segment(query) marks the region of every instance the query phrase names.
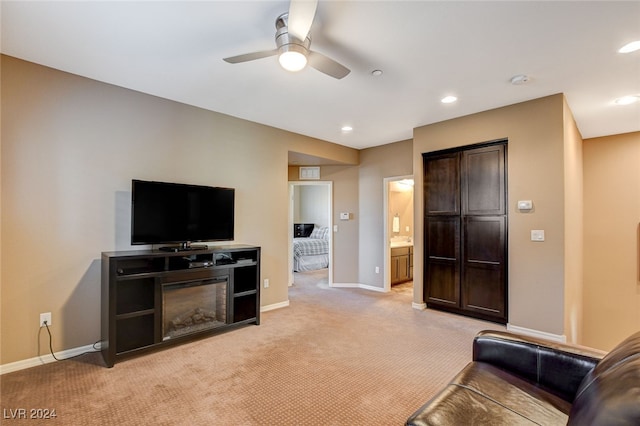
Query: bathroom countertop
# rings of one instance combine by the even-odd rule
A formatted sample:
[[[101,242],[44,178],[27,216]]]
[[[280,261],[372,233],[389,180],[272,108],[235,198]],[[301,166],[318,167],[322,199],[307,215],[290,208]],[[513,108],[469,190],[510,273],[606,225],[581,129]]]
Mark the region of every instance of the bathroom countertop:
[[[413,246],[413,242],[411,241],[393,241],[395,242],[390,242],[390,248],[406,247],[410,247]]]

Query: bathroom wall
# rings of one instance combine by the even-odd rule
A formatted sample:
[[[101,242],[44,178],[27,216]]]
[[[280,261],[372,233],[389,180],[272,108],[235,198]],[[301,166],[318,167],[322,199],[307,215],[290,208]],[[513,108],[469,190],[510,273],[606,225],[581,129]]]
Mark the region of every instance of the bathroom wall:
[[[317,185],[296,185],[294,188],[294,223],[312,223],[318,226],[329,226],[328,208],[327,207],[329,202],[326,187]]]
[[[389,210],[388,214],[389,220],[387,224],[389,237],[413,237],[413,186],[401,183],[397,181],[389,182]],[[393,232],[393,218],[397,216],[399,219],[399,232]]]

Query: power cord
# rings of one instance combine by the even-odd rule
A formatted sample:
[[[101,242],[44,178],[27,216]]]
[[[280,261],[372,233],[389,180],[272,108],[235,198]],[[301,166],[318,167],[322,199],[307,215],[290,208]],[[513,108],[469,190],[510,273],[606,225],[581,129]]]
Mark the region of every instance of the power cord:
[[[43,323],[46,329],[49,336],[49,346],[50,352],[53,358],[57,361],[64,361],[76,358],[86,354],[99,352],[101,351],[95,347],[101,341],[96,341],[92,346],[94,350],[92,351],[88,351],[66,358],[57,358],[53,351],[52,344],[52,335],[47,322],[46,319]]]

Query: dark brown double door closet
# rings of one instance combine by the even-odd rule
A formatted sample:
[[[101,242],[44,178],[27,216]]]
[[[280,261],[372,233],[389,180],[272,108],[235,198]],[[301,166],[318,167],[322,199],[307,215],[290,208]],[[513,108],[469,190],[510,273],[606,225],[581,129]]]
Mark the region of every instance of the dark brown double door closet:
[[[507,217],[506,140],[450,150],[423,154],[424,170],[424,287],[425,301],[428,307],[448,311],[504,324],[507,320]]]

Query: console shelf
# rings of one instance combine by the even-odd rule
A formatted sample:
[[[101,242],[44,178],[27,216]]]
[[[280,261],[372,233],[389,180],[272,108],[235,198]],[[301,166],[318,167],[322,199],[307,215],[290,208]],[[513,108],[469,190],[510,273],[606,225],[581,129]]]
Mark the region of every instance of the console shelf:
[[[260,247],[241,245],[226,245],[196,251],[170,252],[154,250],[135,250],[102,253],[101,352],[108,367],[112,367],[116,361],[148,351],[218,333],[243,325],[260,322]],[[195,304],[195,300],[205,302],[205,307]],[[193,313],[193,318],[184,316]]]

